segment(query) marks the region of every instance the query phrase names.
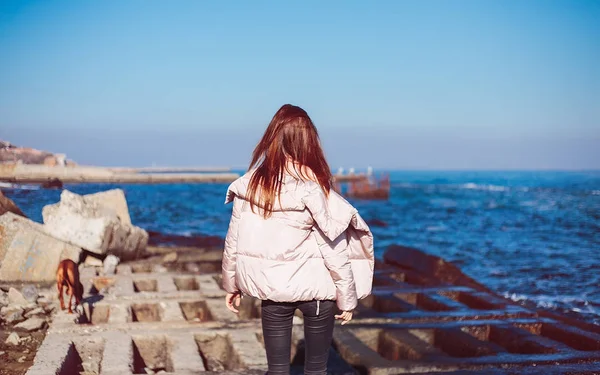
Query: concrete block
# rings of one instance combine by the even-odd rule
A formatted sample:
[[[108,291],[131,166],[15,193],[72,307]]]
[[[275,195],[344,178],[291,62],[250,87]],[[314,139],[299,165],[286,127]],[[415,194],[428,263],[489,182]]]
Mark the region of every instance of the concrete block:
[[[110,308],[109,318],[108,322],[112,324],[121,323],[125,323],[131,321],[131,310],[129,305],[111,305]]]
[[[182,334],[174,335],[169,335],[169,339],[172,348],[171,353],[171,358],[174,372],[187,372],[196,373],[202,371],[207,371],[201,357],[198,352],[198,347],[193,336],[188,334]]]
[[[11,213],[6,213],[0,217],[0,281],[54,282],[56,277],[56,270],[60,261],[64,259],[70,259],[78,263],[81,251],[79,247],[64,242],[45,233],[41,225],[27,219]]]
[[[56,204],[45,206],[43,210],[44,227],[46,232],[55,237],[78,246],[98,255],[113,254],[124,260],[134,259],[143,254],[148,242],[148,233],[144,230],[131,224],[124,195],[121,190],[115,190],[83,196],[64,190],[61,195],[61,201]]]
[[[11,287],[9,290],[8,295],[8,302],[13,305],[25,306],[31,302],[24,297],[23,294],[16,289]]]
[[[251,332],[243,330],[234,330],[230,332],[230,336],[233,349],[237,354],[241,363],[242,363],[249,368],[267,368],[267,360],[264,348],[258,341],[256,335]]]
[[[85,202],[89,204],[97,204],[109,207],[115,211],[122,224],[132,224],[124,191],[120,189],[114,189],[110,190],[92,194],[84,195]]]
[[[119,225],[117,217],[112,213],[107,213],[106,216],[98,217],[90,217],[74,211],[68,206],[59,204],[57,207],[47,206],[43,210],[44,227],[46,232],[59,239],[74,244],[91,252],[101,255],[105,254],[109,246],[112,232],[116,230],[113,228]]]
[[[162,275],[156,278],[157,282],[157,288],[158,292],[165,293],[170,293],[177,292],[177,288],[174,282],[172,277],[166,275]]]
[[[110,332],[107,338],[101,364],[102,374],[131,374],[134,355],[132,342],[130,336],[124,333],[118,332]]]
[[[160,305],[162,312],[161,321],[185,321],[185,318],[179,305],[178,301],[161,301]]]
[[[118,263],[119,264],[120,260],[119,258],[113,255],[108,255],[105,259],[103,263],[103,271],[104,275],[111,275],[115,274]]]
[[[57,335],[48,335],[38,350],[38,355],[36,355],[33,366],[27,371],[26,375],[37,375],[60,374],[62,369],[68,364],[69,357],[72,357],[72,342],[67,338]]]
[[[94,267],[100,267],[103,265],[103,261],[99,258],[95,256],[89,255],[87,255],[85,259],[84,264],[85,266]]]

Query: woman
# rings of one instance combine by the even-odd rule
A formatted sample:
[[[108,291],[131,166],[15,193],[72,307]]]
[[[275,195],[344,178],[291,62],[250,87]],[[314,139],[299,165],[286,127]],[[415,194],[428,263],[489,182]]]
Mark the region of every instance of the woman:
[[[226,204],[233,201],[233,211],[225,243],[222,266],[223,286],[227,293],[226,302],[228,308],[237,314],[242,293],[262,300],[262,327],[270,374],[288,374],[290,367],[292,321],[296,308],[303,312],[305,336],[305,374],[325,374],[329,349],[333,335],[334,318],[341,319],[343,325],[350,321],[358,300],[370,294],[373,274],[373,238],[368,226],[349,203],[331,189],[332,176],[321,147],[317,131],[307,113],[299,107],[285,104],[274,116],[261,140],[254,150],[249,172],[231,184],[227,192]],[[336,315],[336,303],[341,312]]]

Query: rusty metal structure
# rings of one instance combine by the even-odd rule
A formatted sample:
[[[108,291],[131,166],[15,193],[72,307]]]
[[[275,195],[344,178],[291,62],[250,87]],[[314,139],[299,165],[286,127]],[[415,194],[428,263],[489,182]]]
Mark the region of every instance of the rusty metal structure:
[[[336,177],[336,181],[334,188],[337,192],[350,198],[373,200],[386,200],[389,198],[390,190],[390,178],[389,173],[383,173],[378,176],[370,174],[362,174],[349,176],[344,180]]]
[[[355,321],[344,329],[336,329],[334,341],[341,358],[362,373],[375,374],[485,374],[494,375],[525,374],[600,374],[600,327],[550,312],[520,305],[510,300],[501,297],[463,274],[457,267],[437,257],[431,256],[414,249],[396,246],[388,249],[382,262],[377,265],[372,296],[362,302]]]

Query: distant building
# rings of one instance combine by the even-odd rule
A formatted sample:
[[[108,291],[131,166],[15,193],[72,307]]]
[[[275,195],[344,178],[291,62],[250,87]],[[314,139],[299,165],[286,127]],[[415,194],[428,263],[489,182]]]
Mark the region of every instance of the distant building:
[[[56,161],[56,165],[59,166],[66,166],[67,162],[66,154],[55,154]]]

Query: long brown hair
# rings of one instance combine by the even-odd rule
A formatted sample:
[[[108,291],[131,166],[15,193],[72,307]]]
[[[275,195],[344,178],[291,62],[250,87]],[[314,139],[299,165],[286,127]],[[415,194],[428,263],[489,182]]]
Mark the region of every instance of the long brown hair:
[[[249,182],[248,195],[253,212],[256,204],[263,209],[262,214],[265,219],[272,214],[274,201],[279,195],[284,174],[291,162],[294,170],[299,178],[303,180],[315,180],[327,195],[331,189],[332,177],[331,171],[326,161],[320,142],[317,130],[309,116],[301,107],[285,104],[275,114],[253,153],[249,169],[257,167]]]

